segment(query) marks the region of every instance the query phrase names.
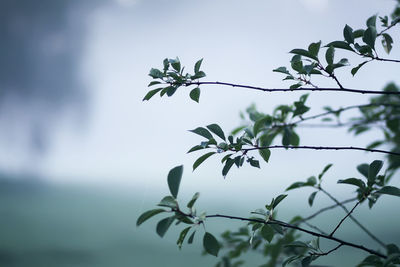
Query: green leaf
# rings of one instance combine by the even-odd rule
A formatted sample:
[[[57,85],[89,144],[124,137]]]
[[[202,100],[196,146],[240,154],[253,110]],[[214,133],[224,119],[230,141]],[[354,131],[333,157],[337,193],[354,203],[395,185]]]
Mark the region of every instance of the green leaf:
[[[292,263],[292,262],[297,260],[303,257],[301,256],[303,255],[295,255],[293,256],[292,256],[284,260],[282,264],[282,267],[284,267],[288,264]]]
[[[200,72],[195,73],[195,75],[191,75],[193,76],[189,77],[193,80],[202,78],[206,76],[206,74],[202,71],[198,71]]]
[[[176,91],[178,87],[176,86],[169,86],[168,88],[167,86],[167,90],[166,93],[168,97],[172,96]]]
[[[383,194],[391,195],[395,196],[399,196],[400,198],[400,189],[396,187],[392,186],[385,186],[380,189],[381,190],[376,191],[376,193]]]
[[[220,126],[217,124],[211,124],[207,126],[206,126],[211,132],[215,134],[219,137],[224,140],[226,140],[224,133]]]
[[[310,247],[309,245],[301,241],[295,241],[291,243],[290,243],[284,246],[287,247],[294,247],[305,248],[309,249]]]
[[[193,171],[208,158],[217,152],[210,152],[208,153],[207,153],[203,155],[196,160],[193,165]]]
[[[138,226],[140,225],[147,220],[156,215],[160,213],[165,212],[165,210],[163,209],[151,209],[153,210],[149,210],[141,214],[137,220],[136,225]]]
[[[353,32],[354,39],[359,38],[363,37],[365,30],[361,29],[359,29]]]
[[[282,145],[286,147],[290,145],[290,141],[292,133],[292,130],[290,128],[286,127],[285,126],[284,131],[282,139]]]
[[[382,36],[382,45],[387,54],[389,54],[392,48],[393,41],[392,37],[388,34],[387,33],[383,33]]]
[[[150,90],[145,96],[142,101],[148,100],[164,88],[158,88],[156,89]]]
[[[283,235],[284,234],[284,230],[283,230],[282,226],[281,226],[278,224],[270,224],[270,225],[274,230],[276,232],[279,234]]]
[[[368,164],[361,164],[357,166],[357,170],[366,178],[368,178],[369,166]]]
[[[269,115],[267,115],[259,119],[254,123],[253,130],[254,136],[258,136],[257,135],[263,127],[272,123],[272,117]]]
[[[366,187],[365,183],[360,179],[354,178],[347,178],[349,179],[339,180],[338,179],[337,183],[342,184],[347,184],[354,185],[362,189],[365,189]]]
[[[302,49],[294,49],[289,52],[290,53],[303,56],[313,59],[317,61],[318,61],[318,57],[317,57],[309,52],[309,51]]]
[[[165,73],[169,68],[169,64],[170,65],[169,61],[166,57],[163,61],[163,69]]]
[[[161,82],[159,81],[153,81],[149,83],[148,87],[150,87],[157,84],[161,84]]]
[[[211,139],[213,138],[210,132],[206,129],[202,127],[197,127],[197,128],[193,130],[189,130],[189,131],[204,137],[207,139]]]
[[[189,236],[188,243],[188,244],[192,244],[193,242],[196,231],[195,231]]]
[[[205,147],[198,145],[197,145],[193,147],[186,153],[189,153],[200,150],[204,149]]]
[[[150,76],[155,79],[159,78],[163,78],[164,74],[160,70],[153,68],[150,71],[149,76]]]
[[[233,165],[234,164],[234,160],[230,158],[227,158],[225,162],[225,164],[222,171],[222,174],[225,178],[228,173],[230,169]]]
[[[156,229],[157,234],[162,238],[165,234],[175,219],[175,216],[170,216],[172,217],[168,217],[158,222]]]
[[[298,135],[293,130],[290,137],[290,144],[294,146],[298,146],[300,142],[300,139]]]
[[[302,267],[306,267],[310,266],[311,261],[312,263],[312,257],[310,256],[306,256],[308,257],[303,258],[301,262],[302,266]]]
[[[313,56],[317,57],[320,49],[321,43],[321,41],[314,43],[312,43],[309,45],[308,50]]]
[[[349,26],[346,24],[344,29],[343,32],[344,38],[346,41],[346,42],[350,43],[354,43],[353,29]]]
[[[354,51],[348,43],[344,41],[334,41],[330,43],[325,46],[325,47],[329,47],[331,46],[335,48],[343,49],[348,50],[353,52]]]
[[[318,175],[318,179],[321,180],[323,176],[333,165],[334,164],[329,164],[325,166],[322,172]]]
[[[187,205],[188,208],[192,208],[195,203],[199,197],[200,195],[199,191],[198,193],[197,191],[193,196],[192,198]]]
[[[180,62],[178,58],[174,59],[170,59],[169,61],[171,65],[173,68],[174,69],[178,72],[180,72],[181,68],[181,66]]]
[[[370,61],[365,61],[363,62],[356,67],[355,67],[351,70],[351,74],[354,76],[362,66],[369,62]]]
[[[312,206],[316,195],[318,192],[319,191],[314,191],[316,192],[311,193],[308,199],[308,204],[309,202],[310,208]]]
[[[177,241],[177,246],[178,244],[179,249],[181,249],[182,245],[187,234],[191,228],[190,226],[188,227],[181,231],[181,232]]]
[[[183,171],[183,165],[182,165],[175,167],[169,171],[168,178],[167,177],[169,189],[172,195],[176,198],[178,193],[181,180]]]
[[[259,149],[259,153],[264,160],[268,163],[271,153],[270,149]]]
[[[376,27],[376,22],[377,16],[375,15],[367,19],[366,24],[367,27]]]
[[[273,72],[277,72],[286,74],[290,75],[290,74],[286,67],[280,67],[278,68],[273,70]]]
[[[214,256],[218,256],[218,253],[220,249],[220,246],[217,240],[213,235],[208,232],[207,231],[204,235],[203,240],[203,245],[206,252]]]
[[[334,60],[334,53],[335,51],[333,46],[330,46],[327,50],[325,56],[326,60],[329,65],[332,65]]]
[[[200,89],[201,88],[197,87],[192,90],[191,91],[189,95],[192,100],[198,103],[199,103],[200,91]]]
[[[200,69],[203,59],[198,60],[195,64],[194,68],[194,72],[195,74],[199,72],[200,70]]]
[[[282,194],[278,196],[274,199],[274,200],[272,204],[272,208],[274,209],[283,199],[287,197],[287,194]]]
[[[164,197],[158,205],[159,206],[167,207],[172,208],[177,208],[178,205],[176,199],[174,197],[170,196],[165,196],[167,197]]]
[[[383,165],[383,162],[379,160],[375,160],[369,165],[368,174],[368,181],[374,181],[377,175],[381,169]]]
[[[259,161],[252,158],[249,158],[248,161],[249,162],[251,166],[258,168],[260,168],[260,166]]]
[[[274,231],[269,225],[265,224],[261,229],[261,233],[262,237],[268,241],[270,243],[272,240],[274,236]]]
[[[373,49],[375,50],[375,42],[377,35],[376,28],[372,26],[370,26],[364,33],[363,38],[362,38],[365,43]]]

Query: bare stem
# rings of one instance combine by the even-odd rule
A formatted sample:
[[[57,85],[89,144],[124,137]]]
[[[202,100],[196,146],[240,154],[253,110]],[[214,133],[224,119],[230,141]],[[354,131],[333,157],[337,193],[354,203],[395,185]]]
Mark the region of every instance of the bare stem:
[[[345,220],[346,218],[350,216],[355,209],[360,203],[360,201],[358,201],[350,211],[350,212],[347,213],[345,217],[342,218],[342,219],[332,232],[331,231],[330,236],[334,236],[333,235]]]
[[[321,256],[325,256],[335,251],[341,247],[342,246],[344,245],[342,244],[340,244],[338,245],[332,249],[324,253],[309,253],[312,255]]]

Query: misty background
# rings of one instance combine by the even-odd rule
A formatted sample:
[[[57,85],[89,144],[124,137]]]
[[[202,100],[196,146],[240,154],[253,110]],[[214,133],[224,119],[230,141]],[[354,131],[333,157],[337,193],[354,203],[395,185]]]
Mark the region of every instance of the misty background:
[[[356,165],[383,158],[379,155],[359,152],[305,151],[273,151],[269,164],[262,163],[261,170],[248,167],[232,169],[227,178],[223,180],[220,161],[212,158],[192,173],[191,166],[199,154],[186,154],[187,150],[202,140],[187,130],[217,122],[227,132],[240,124],[239,113],[255,102],[260,111],[269,112],[278,104],[290,104],[302,94],[261,93],[226,87],[203,86],[199,104],[189,100],[188,91],[180,90],[171,99],[155,97],[148,102],[142,102],[150,79],[147,72],[153,67],[161,67],[163,59],[177,57],[190,71],[197,59],[204,58],[202,68],[210,81],[223,81],[269,87],[289,87],[272,69],[289,64],[291,49],[307,47],[310,42],[341,40],[343,26],[347,24],[354,28],[363,26],[367,18],[374,14],[387,15],[393,10],[394,1],[337,0],[261,1],[191,1],[141,0],[61,1],[0,0],[0,9],[0,205],[0,263],[10,266],[41,266],[45,265],[70,266],[185,266],[189,258],[192,266],[208,266],[216,261],[210,257],[201,256],[201,241],[179,252],[175,244],[177,235],[173,230],[162,240],[155,233],[155,221],[136,228],[135,221],[140,213],[152,207],[167,193],[166,176],[170,168],[182,164],[186,165],[179,198],[186,202],[196,190],[201,192],[199,206],[210,212],[223,212],[244,216],[284,191],[289,184],[319,173],[327,163],[335,164],[326,176],[325,186],[339,198],[348,198],[352,194],[351,188],[336,185],[336,180],[357,176]],[[400,213],[388,212],[398,204],[396,199],[383,197],[371,213],[365,206],[356,212],[357,218],[369,221],[368,227],[388,243],[397,242],[400,235],[396,222],[400,219]],[[366,65],[353,79],[348,69],[337,71],[346,87],[379,90],[390,81],[400,83],[399,69],[390,63],[373,63]],[[354,138],[343,130],[303,128],[299,131],[302,145],[344,145],[363,146],[378,137],[374,132]],[[369,96],[348,95],[314,92],[309,97],[310,114],[317,114],[326,104],[335,107],[365,103]],[[279,214],[284,219],[296,214],[311,214],[306,198],[311,191],[290,193]],[[348,267],[361,259],[363,253],[341,250],[337,254],[346,256]],[[349,223],[348,227],[353,239],[375,247],[373,243]],[[336,211],[320,222],[329,229],[343,212]],[[241,224],[217,222],[208,223],[217,232]],[[322,196],[317,196],[315,209],[331,203]],[[400,59],[400,49],[395,43],[391,57]],[[334,82],[321,80],[319,85],[334,86]],[[398,36],[399,28],[393,28],[393,36]],[[392,183],[400,184],[396,176]]]

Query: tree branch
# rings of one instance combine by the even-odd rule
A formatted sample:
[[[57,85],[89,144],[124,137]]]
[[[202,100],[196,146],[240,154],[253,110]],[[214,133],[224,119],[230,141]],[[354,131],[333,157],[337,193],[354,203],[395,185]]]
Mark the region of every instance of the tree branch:
[[[363,250],[369,253],[386,259],[388,257],[376,251],[365,247],[364,246],[345,241],[335,237],[315,232],[293,225],[281,221],[275,220],[271,220],[267,222],[265,220],[248,218],[233,216],[219,214],[215,214],[213,215],[207,215],[206,218],[225,218],[229,219],[245,221],[254,222],[265,224],[276,224],[286,228],[290,228],[318,237],[330,240],[337,242],[342,245],[353,247],[358,249]]]
[[[327,92],[329,91],[344,92],[364,94],[370,94],[393,95],[400,95],[400,92],[384,91],[362,90],[358,89],[342,88],[298,88],[294,89],[282,88],[265,88],[253,86],[237,84],[224,82],[218,82],[206,81],[200,82],[189,82],[182,85],[189,86],[194,85],[198,86],[203,85],[219,85],[236,87],[248,89],[261,91],[268,92],[284,92],[307,91],[323,91]]]
[[[350,211],[350,213],[349,211],[343,219],[342,217],[342,219],[332,232],[331,231],[330,236],[334,236],[333,235],[345,220],[346,218],[350,216],[355,209],[361,202],[359,200],[355,205]]]
[[[341,247],[342,245],[343,247],[343,244],[339,244],[339,245],[332,249],[324,253],[310,253],[310,255],[323,256],[325,256],[335,251]]]

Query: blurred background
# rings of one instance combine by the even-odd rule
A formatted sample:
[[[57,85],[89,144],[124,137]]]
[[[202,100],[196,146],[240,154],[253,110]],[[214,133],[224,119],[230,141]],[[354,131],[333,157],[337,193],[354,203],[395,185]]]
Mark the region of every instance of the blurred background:
[[[192,102],[183,89],[170,99],[156,97],[148,102],[141,102],[151,78],[147,74],[151,67],[161,67],[163,59],[177,57],[190,71],[197,59],[204,58],[202,69],[208,74],[206,79],[270,87],[287,87],[279,74],[272,73],[272,69],[289,64],[291,49],[307,47],[310,42],[341,40],[345,23],[355,28],[364,26],[367,18],[374,14],[389,15],[395,5],[393,0],[336,0],[260,1],[220,0],[216,1],[116,0],[81,1],[75,0],[0,0],[0,266],[170,266],[211,266],[216,260],[209,256],[201,256],[201,241],[180,251],[176,248],[177,231],[171,230],[163,240],[155,234],[155,219],[137,229],[135,223],[139,214],[155,205],[168,192],[166,176],[170,168],[180,164],[186,165],[179,198],[186,202],[196,190],[202,192],[198,205],[211,213],[222,212],[245,217],[250,211],[263,206],[293,182],[318,174],[327,163],[335,164],[326,176],[325,186],[340,199],[351,197],[351,188],[335,185],[338,179],[357,176],[356,165],[384,157],[360,152],[304,151],[273,151],[269,165],[263,163],[261,170],[248,167],[232,170],[226,179],[222,178],[219,160],[209,160],[192,173],[190,167],[199,154],[186,154],[187,150],[202,140],[186,130],[216,122],[228,132],[240,124],[239,113],[253,103],[262,111],[269,112],[277,105],[293,103],[301,94],[266,94],[227,87],[203,86],[199,104]],[[397,198],[383,197],[372,212],[363,206],[354,214],[387,243],[399,243],[400,231],[397,223],[400,218]],[[337,71],[346,87],[379,90],[391,81],[400,83],[399,68],[389,63],[369,63],[352,79],[348,69]],[[354,138],[343,130],[303,128],[300,132],[302,145],[365,145],[379,137],[375,132]],[[307,215],[331,202],[322,196],[317,196],[315,208],[310,209],[307,203],[308,189],[291,193],[281,206],[280,218],[286,219],[296,214]],[[368,96],[348,95],[314,92],[307,101],[316,115],[326,105],[337,107],[367,102]],[[334,255],[321,259],[321,264],[341,258],[341,266],[351,266],[360,261],[364,254],[350,249],[341,249]],[[347,221],[346,228],[338,234],[371,247],[377,246],[352,224]],[[344,213],[335,211],[317,221],[329,230]],[[234,229],[241,224],[215,220],[208,225],[215,233],[227,228]],[[250,267],[263,262],[250,254]],[[400,50],[395,42],[392,58],[400,58]],[[335,86],[331,81],[321,81],[320,85]],[[391,36],[399,37],[398,26]],[[398,176],[392,182],[399,185]]]

